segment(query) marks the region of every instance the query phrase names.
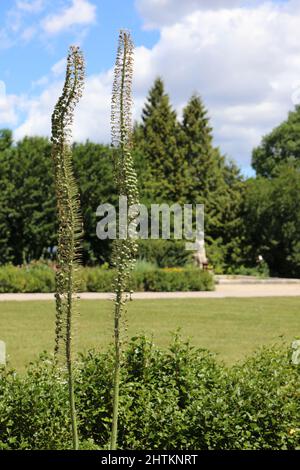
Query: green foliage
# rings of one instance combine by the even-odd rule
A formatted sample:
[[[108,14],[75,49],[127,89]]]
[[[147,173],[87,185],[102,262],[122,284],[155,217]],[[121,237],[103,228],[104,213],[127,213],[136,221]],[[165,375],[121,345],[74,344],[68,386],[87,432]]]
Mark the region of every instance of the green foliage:
[[[213,290],[214,284],[211,274],[192,267],[180,268],[167,268],[163,269],[157,268],[154,264],[142,262],[138,264],[136,269],[132,272],[129,284],[129,289],[135,291],[175,291],[182,290],[187,291],[194,290],[196,291]],[[34,262],[23,267],[18,267],[11,265],[0,266],[0,293],[50,293],[55,291],[55,273],[54,268],[50,264]],[[113,283],[116,276],[116,269],[107,269],[107,265],[102,267],[92,267],[80,268],[78,272],[78,289],[82,292],[111,292]]]
[[[163,292],[186,291],[200,291],[213,290],[214,286],[212,276],[208,272],[193,268],[189,269],[171,268],[164,268],[166,269],[155,270],[144,273],[142,279],[142,283],[145,291]]]
[[[157,79],[150,91],[142,115],[142,123],[135,127],[136,159],[141,189],[142,200],[147,204],[165,202],[172,203],[176,202],[198,204],[205,204],[205,229],[208,257],[214,266],[215,262],[223,268],[233,263],[238,264],[241,256],[240,247],[241,219],[240,215],[241,199],[243,184],[239,169],[231,162],[227,162],[218,149],[213,146],[212,129],[210,125],[208,114],[200,97],[196,95],[192,96],[184,110],[182,123],[178,123],[175,112],[171,108],[168,95],[164,92],[164,85],[162,79]],[[148,254],[142,253],[144,257],[154,262],[151,251],[156,242],[151,245],[148,241],[141,244],[142,249],[149,250]],[[181,265],[185,263],[179,250],[175,253],[178,257],[178,261],[172,261],[172,265]],[[166,242],[165,247],[180,246]],[[164,245],[157,243],[158,250]],[[216,253],[217,243],[221,248]],[[164,261],[159,266],[165,266]],[[157,256],[157,263],[161,257]]]
[[[257,263],[257,267],[247,267],[242,265],[237,267],[230,268],[230,266],[227,270],[227,274],[237,275],[248,276],[255,276],[261,278],[268,278],[270,275],[270,271],[268,266],[266,262],[262,261],[263,262]]]
[[[219,195],[219,190],[222,185],[222,170],[223,160],[218,149],[213,147],[212,129],[210,125],[208,114],[200,97],[194,94],[183,111],[183,120],[181,125],[180,144],[182,146],[187,164],[186,198],[192,203],[204,203],[209,214],[211,200],[215,200]]]
[[[55,244],[55,201],[50,153],[51,149],[47,139],[26,137],[15,146],[11,146],[4,151],[0,151],[0,197],[1,201],[0,208],[0,263],[11,262],[18,264],[38,259],[43,255],[46,248]]]
[[[0,293],[24,293],[28,292],[36,293],[40,292],[45,293],[50,292],[54,292],[55,288],[55,274],[53,268],[45,263],[34,262],[29,265],[22,267],[18,267],[11,265],[0,266]]]
[[[0,369],[0,449],[16,449],[20,450],[31,449],[51,450],[59,448],[66,449],[71,447],[70,430],[71,424],[68,411],[68,393],[65,385],[67,378],[65,372],[57,370],[49,357],[43,355],[38,362],[30,365],[24,376],[19,376],[11,370]]]
[[[120,404],[118,445],[119,449],[202,450],[214,449],[259,450],[300,449],[300,433],[299,366],[292,365],[290,352],[281,347],[264,348],[243,362],[229,369],[218,363],[208,351],[194,349],[175,334],[168,350],[158,350],[149,339],[143,337],[133,338],[126,347],[120,392]],[[0,448],[5,449],[63,449],[71,447],[66,393],[63,372],[57,372],[50,359],[44,356],[21,376],[3,368],[0,372]],[[112,410],[111,389],[113,378],[113,363],[111,350],[100,353],[91,351],[81,357],[76,369],[75,382],[80,437],[84,449],[107,448],[110,434],[110,419]]]
[[[11,148],[13,141],[12,135],[12,131],[8,129],[1,129],[0,132],[0,152],[2,152],[10,148]]]
[[[143,172],[139,174],[139,179],[141,186],[140,191],[143,201],[151,203],[160,201],[161,202],[171,201],[184,203],[185,189],[184,185],[185,181],[185,171],[186,163],[180,150],[177,143],[179,126],[178,125],[175,112],[170,105],[169,96],[165,93],[163,81],[158,77],[149,92],[146,103],[142,112],[142,123],[136,126],[135,131],[136,159],[141,160],[141,164],[136,166]]]
[[[134,271],[142,273],[155,270],[158,267],[157,264],[146,260],[147,259],[139,258],[136,262],[135,264]]]
[[[83,144],[74,144],[72,148],[74,168],[74,173],[79,186],[80,196],[80,203],[82,210],[84,233],[82,252],[82,260],[84,264],[93,265],[106,262],[111,258],[111,242],[108,240],[99,240],[96,235],[96,226],[98,221],[96,215],[97,207],[101,204],[106,203],[117,204],[117,191],[114,182],[112,161],[113,159],[112,150],[108,146],[97,144],[88,141]]]
[[[248,246],[248,259],[250,264],[255,265],[258,255],[262,255],[273,275],[300,277],[300,258],[299,254],[300,240],[300,201],[299,197],[300,185],[300,171],[289,165],[284,165],[277,177],[270,179],[260,177],[248,181],[244,204],[245,246]]]
[[[287,120],[274,129],[272,132],[264,137],[260,146],[253,150],[252,164],[257,173],[257,175],[265,177],[272,177],[278,175],[282,164],[290,164],[288,165],[299,167],[300,157],[300,106],[297,105],[294,111],[289,113]]]
[[[167,267],[183,267],[191,261],[191,253],[185,249],[185,242],[181,240],[162,240],[164,239],[154,240],[149,239],[147,240],[139,240],[138,243],[139,247],[138,252],[141,258],[153,263],[162,268]]]
[[[300,444],[299,415],[300,410],[298,382],[299,378],[299,371],[291,362],[287,350],[272,348],[265,348],[242,364],[232,368],[226,373],[223,387],[216,387],[199,402],[195,402],[192,406],[195,413],[194,419],[195,433],[202,440],[205,449],[261,450],[298,449]]]
[[[47,139],[38,137],[26,137],[14,146],[7,147],[5,151],[0,151],[0,264],[11,262],[17,264],[48,257],[47,248],[56,245],[57,222],[55,212],[55,192],[51,158],[51,145]],[[112,153],[108,146],[87,142],[83,144],[74,144],[72,148],[74,172],[78,185],[83,216],[84,234],[82,257],[84,264],[91,264],[102,263],[109,259],[111,251],[110,243],[104,241],[100,243],[96,235],[96,210],[99,204],[105,202],[114,203],[116,199],[116,190],[113,182],[112,167]],[[100,186],[99,181],[99,175],[105,175]],[[0,148],[4,147],[0,133]]]

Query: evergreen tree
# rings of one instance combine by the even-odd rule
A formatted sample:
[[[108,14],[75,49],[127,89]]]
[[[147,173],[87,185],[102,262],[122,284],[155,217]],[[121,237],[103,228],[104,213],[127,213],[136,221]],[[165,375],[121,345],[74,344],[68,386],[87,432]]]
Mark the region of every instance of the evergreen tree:
[[[183,149],[185,160],[188,166],[188,176],[186,188],[188,196],[191,202],[206,203],[209,195],[217,189],[220,183],[221,175],[220,167],[223,162],[218,150],[213,147],[212,127],[211,128],[207,111],[198,95],[193,95],[183,111],[183,119],[181,127],[180,140],[180,144]]]
[[[183,202],[185,191],[185,173],[186,165],[177,143],[178,131],[179,127],[177,122],[176,113],[172,108],[170,104],[169,96],[165,93],[163,81],[158,77],[150,91],[145,106],[142,112],[142,123],[136,126],[135,131],[135,138],[138,154],[142,160],[142,165],[137,164],[137,168],[143,166],[143,185],[141,193],[143,197],[151,201],[162,202],[164,201]]]
[[[210,210],[211,216],[214,211],[215,202],[219,199],[221,190],[224,189],[224,180],[222,172],[224,164],[224,160],[221,156],[218,149],[213,147],[213,139],[212,132],[207,111],[199,96],[193,95],[183,111],[183,119],[181,127],[180,142],[185,160],[188,166],[186,185],[187,195],[189,202],[194,203],[203,203]]]
[[[205,204],[205,233],[209,258],[213,264],[222,266],[232,262],[232,257],[236,248],[236,242],[239,237],[240,218],[239,214],[241,187],[241,177],[239,171],[234,163],[227,163],[225,159],[220,153],[219,149],[214,147],[212,129],[207,111],[200,97],[194,93],[184,110],[179,142],[188,168],[186,172],[186,201],[195,204]]]

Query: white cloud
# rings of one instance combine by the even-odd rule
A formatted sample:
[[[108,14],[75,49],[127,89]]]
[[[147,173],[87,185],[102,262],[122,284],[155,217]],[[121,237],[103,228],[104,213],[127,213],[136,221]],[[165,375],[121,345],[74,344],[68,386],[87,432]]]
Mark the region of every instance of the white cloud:
[[[53,65],[51,69],[51,72],[56,76],[62,75],[65,71],[66,67],[66,58],[64,57]]]
[[[112,70],[104,74],[89,76],[86,81],[83,97],[75,111],[75,115],[73,131],[74,140],[79,141],[83,141],[89,138],[99,142],[106,142],[109,140],[110,128],[110,102],[112,75]],[[15,130],[14,135],[16,140],[20,139],[26,135],[40,135],[51,136],[51,116],[56,102],[62,91],[63,83],[61,80],[56,80],[34,99],[28,100],[27,105],[27,119]]]
[[[31,13],[35,13],[39,12],[44,8],[44,4],[45,4],[44,0],[17,0],[16,5],[17,9],[27,12]]]
[[[37,30],[34,26],[31,26],[24,29],[21,35],[22,40],[26,42],[27,42],[33,39],[33,38],[36,34]]]
[[[41,135],[50,136],[51,130],[51,115],[56,99],[61,91],[61,86],[58,82],[52,84],[37,97],[28,100],[26,104],[26,112],[27,116],[25,121],[17,127],[14,133],[14,137],[18,140],[27,135]]]
[[[1,86],[0,95],[0,127],[10,126],[14,126],[18,123],[19,119],[19,114],[24,104],[24,97],[10,94],[5,94],[5,87]]]
[[[198,10],[213,10],[225,8],[225,10],[246,2],[242,0],[136,0],[136,5],[142,17],[144,18],[147,28],[157,27],[176,22],[186,15]]]
[[[45,34],[48,42],[50,37],[65,31],[74,30],[77,36],[77,42],[81,42],[87,31],[87,26],[93,23],[96,17],[96,6],[88,0],[64,0],[65,8],[45,16],[45,8],[49,5],[49,0],[13,0],[11,8],[7,10],[3,24],[2,29],[0,29],[0,49],[4,49],[21,44],[27,43],[34,38],[38,40],[45,40]],[[57,2],[53,2],[54,7]]]
[[[260,142],[262,136],[286,118],[287,112],[293,108],[293,100],[300,95],[297,86],[300,80],[300,62],[297,44],[300,42],[300,3],[295,1],[290,1],[285,6],[269,2],[259,2],[259,6],[244,8],[234,7],[218,10],[198,9],[176,20],[173,24],[167,24],[160,27],[160,41],[150,50],[138,50],[135,82],[139,92],[150,86],[156,75],[164,77],[172,101],[179,111],[193,92],[199,92],[203,98],[212,119],[216,144],[220,145],[222,151],[234,157],[243,165],[249,163],[252,148]]]
[[[215,143],[228,155],[236,158],[245,167],[249,164],[252,148],[260,142],[261,137],[286,118],[287,112],[293,108],[293,100],[300,95],[300,58],[299,53],[300,33],[300,2],[293,0],[283,6],[270,2],[246,9],[238,8],[215,10],[196,10],[177,19],[176,23],[162,26],[160,30],[160,39],[153,48],[138,47],[135,56],[134,92],[135,96],[135,119],[139,116],[148,90],[156,76],[162,76],[176,108],[179,112],[193,92],[199,92],[208,108],[214,129]],[[99,142],[109,142],[110,100],[112,73],[108,72],[88,77],[83,99],[78,108],[74,125],[74,138],[82,140],[89,138]],[[53,68],[46,90],[39,96],[27,102],[27,117],[16,133],[17,138],[27,134],[50,134],[50,118],[53,107],[62,87],[55,73],[63,70],[63,62],[59,61]]]
[[[42,25],[43,30],[48,34],[51,35],[57,34],[63,31],[69,30],[72,26],[79,25],[86,25],[90,24],[94,22],[96,17],[96,6],[91,3],[87,0],[72,0],[72,4],[68,7],[56,14],[50,15],[43,20]]]
[[[2,30],[0,30],[0,48],[5,49],[16,45],[20,42],[23,43],[32,40],[38,31],[38,29],[36,21],[31,22],[33,18],[36,20],[36,15],[41,13],[45,6],[45,0],[14,0],[12,5],[7,11],[4,18]]]

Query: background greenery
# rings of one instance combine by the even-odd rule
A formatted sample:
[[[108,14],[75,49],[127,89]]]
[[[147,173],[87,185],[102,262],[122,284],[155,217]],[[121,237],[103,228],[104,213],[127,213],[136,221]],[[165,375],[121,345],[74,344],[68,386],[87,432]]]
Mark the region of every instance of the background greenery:
[[[212,275],[207,271],[201,271],[193,266],[188,267],[168,268],[158,268],[155,264],[151,264],[147,262],[139,262],[136,267],[131,276],[129,288],[134,291],[152,291],[156,292],[165,291],[169,292],[180,291],[208,291],[214,289],[214,283]],[[55,266],[49,263],[34,262],[20,267],[11,265],[0,266],[0,293],[39,293],[50,293],[55,291]],[[100,267],[83,267],[79,268],[79,272],[78,289],[82,292],[112,292],[113,281],[116,275],[115,269],[108,269],[108,265],[104,264]]]
[[[134,134],[135,148],[134,154],[140,186],[141,201],[147,205],[151,203],[204,203],[206,216],[206,240],[209,259],[216,272],[236,272],[257,266],[258,255],[263,256],[272,275],[300,277],[300,176],[299,172],[300,150],[300,109],[298,105],[289,115],[287,120],[262,139],[261,145],[253,151],[253,167],[258,175],[254,178],[242,178],[238,168],[213,145],[212,132],[208,113],[200,97],[196,95],[192,96],[184,109],[183,120],[179,122],[161,79],[157,79],[149,92],[142,114],[142,121],[135,126]],[[55,201],[49,140],[38,137],[27,137],[17,143],[13,143],[11,131],[3,129],[0,134],[0,263],[22,264],[35,260],[54,257],[47,249],[56,245]],[[83,262],[89,266],[110,261],[110,243],[96,238],[96,208],[103,202],[116,203],[116,193],[112,173],[112,156],[109,146],[88,142],[73,145],[76,177],[79,183],[85,232],[83,252]],[[175,241],[159,241],[141,242],[140,256],[163,267],[181,266],[190,261],[181,244]]]

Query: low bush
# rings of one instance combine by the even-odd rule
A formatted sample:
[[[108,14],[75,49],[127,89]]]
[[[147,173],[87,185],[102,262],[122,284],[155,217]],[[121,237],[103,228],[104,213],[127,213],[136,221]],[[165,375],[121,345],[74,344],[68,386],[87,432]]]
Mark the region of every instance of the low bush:
[[[33,292],[31,293],[40,292],[45,293],[50,292],[54,292],[55,288],[55,273],[52,267],[45,263],[34,262],[34,263],[20,267],[9,265],[0,266],[0,293],[4,293]]]
[[[160,239],[154,240],[150,239],[144,240],[140,239],[142,240],[138,240],[139,250],[138,249],[139,256],[143,259],[145,259],[149,262],[153,263],[162,268],[167,267],[176,267],[178,266],[183,267],[192,260],[192,252],[187,250],[185,246],[186,244],[184,240],[168,240]]]
[[[214,285],[212,275],[208,272],[193,268],[184,268],[180,269],[176,268],[162,268],[144,273],[143,279],[144,291],[164,291],[168,292],[177,291],[200,291],[213,290]]]
[[[147,266],[141,264],[132,274],[131,287],[132,291],[200,291],[213,290],[214,286],[213,278],[210,273],[201,271],[195,268],[165,268],[163,269],[147,264]],[[27,266],[19,267],[8,265],[0,267],[0,293],[15,293],[54,292],[55,288],[55,271],[53,266],[42,263],[35,263]],[[95,292],[111,292],[115,271],[105,266],[96,268],[86,267],[80,269],[80,291]]]
[[[205,350],[196,350],[187,342],[182,342],[176,334],[168,350],[159,350],[145,337],[133,338],[124,352],[120,396],[119,449],[187,449],[207,450],[214,449],[300,449],[300,414],[299,367],[291,363],[289,351],[282,347],[263,349],[242,363],[229,369],[217,362],[214,356]],[[0,449],[64,449],[71,446],[67,405],[67,388],[63,371],[56,368],[45,354],[36,364],[32,364],[24,375],[20,376],[9,370],[0,370]],[[112,354],[110,350],[101,353],[92,351],[80,356],[75,369],[76,381],[76,395],[81,445],[85,449],[104,449],[108,447],[112,409],[111,385],[113,372]]]
[[[235,267],[230,267],[226,270],[226,274],[235,275],[254,276],[262,278],[266,278],[270,277],[270,271],[266,262],[262,261],[258,266],[254,267],[247,267],[243,266]]]

